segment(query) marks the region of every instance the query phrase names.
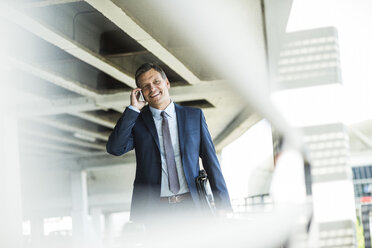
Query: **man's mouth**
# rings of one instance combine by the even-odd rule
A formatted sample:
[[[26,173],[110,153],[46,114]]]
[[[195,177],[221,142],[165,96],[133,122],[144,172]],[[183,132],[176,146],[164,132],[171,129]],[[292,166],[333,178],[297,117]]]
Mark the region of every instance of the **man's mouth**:
[[[159,92],[156,93],[150,96],[150,98],[158,97],[157,96],[161,93]]]

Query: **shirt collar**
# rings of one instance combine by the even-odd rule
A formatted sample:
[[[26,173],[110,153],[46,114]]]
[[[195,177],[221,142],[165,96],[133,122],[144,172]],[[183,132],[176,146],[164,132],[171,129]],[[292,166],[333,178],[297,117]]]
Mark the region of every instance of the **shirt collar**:
[[[171,101],[169,105],[165,108],[167,109],[161,110],[157,109],[150,106],[149,107],[153,117],[158,119],[161,118],[161,112],[164,111],[165,111],[168,117],[173,118],[175,115],[175,106],[173,101]]]

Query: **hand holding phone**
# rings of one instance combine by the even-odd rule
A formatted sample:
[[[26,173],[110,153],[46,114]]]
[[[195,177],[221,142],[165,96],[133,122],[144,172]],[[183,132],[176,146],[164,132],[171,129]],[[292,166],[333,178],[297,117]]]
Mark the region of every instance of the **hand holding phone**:
[[[142,102],[146,102],[144,98],[141,90],[140,90],[138,91],[137,92],[137,100]]]
[[[140,88],[135,88],[137,89],[133,89],[130,96],[130,104],[134,107],[135,107],[140,110],[146,105],[146,102],[144,98]]]

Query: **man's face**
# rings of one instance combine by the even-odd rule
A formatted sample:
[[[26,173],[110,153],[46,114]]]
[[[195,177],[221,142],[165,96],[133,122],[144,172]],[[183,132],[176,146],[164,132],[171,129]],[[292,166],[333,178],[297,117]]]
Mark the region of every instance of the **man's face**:
[[[170,88],[170,84],[167,79],[163,79],[160,73],[153,69],[150,70],[142,74],[138,79],[138,84],[142,91],[144,97],[151,107],[157,108],[162,110],[166,108],[170,102],[170,98],[168,90]]]

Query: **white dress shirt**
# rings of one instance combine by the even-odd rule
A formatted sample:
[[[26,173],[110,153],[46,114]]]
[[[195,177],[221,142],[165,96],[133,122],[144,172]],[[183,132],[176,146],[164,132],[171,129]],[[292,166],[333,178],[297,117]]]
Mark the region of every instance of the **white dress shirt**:
[[[180,191],[176,195],[190,192],[185,177],[182,164],[179,143],[177,119],[175,108],[173,101],[167,106],[168,107],[164,110],[167,115],[172,145],[174,152],[176,165],[180,187]],[[162,128],[162,119],[161,114],[162,110],[157,109],[150,106],[150,110],[152,113],[158,136],[161,156],[162,169],[161,186],[161,192],[160,196],[165,197],[175,195],[175,194],[171,192],[169,188],[168,173],[166,161],[165,156],[163,139]],[[132,106],[128,106],[133,110],[140,112],[138,109]]]

